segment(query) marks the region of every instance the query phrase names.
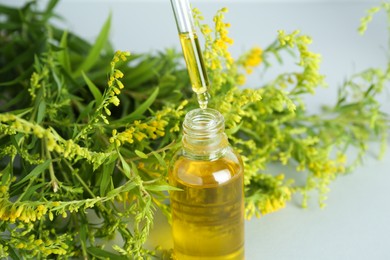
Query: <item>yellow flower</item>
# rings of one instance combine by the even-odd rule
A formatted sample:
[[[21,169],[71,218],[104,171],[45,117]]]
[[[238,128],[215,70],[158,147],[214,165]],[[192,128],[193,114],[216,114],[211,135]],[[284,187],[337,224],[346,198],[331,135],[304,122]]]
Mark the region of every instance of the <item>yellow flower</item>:
[[[270,200],[268,199],[267,199],[264,207],[264,211],[263,214],[267,214],[272,212],[274,211],[274,207]]]
[[[119,78],[123,78],[124,75],[120,70],[116,69],[114,71],[114,78],[118,79]]]
[[[8,192],[8,186],[2,185],[0,187],[0,193],[4,194]]]
[[[241,74],[237,76],[236,81],[237,85],[241,86],[245,84],[246,80],[246,79],[245,75]]]
[[[345,154],[339,153],[337,156],[337,160],[336,158],[337,163],[341,164],[345,164],[347,160],[347,158]]]
[[[202,25],[201,30],[202,34],[205,35],[209,35],[212,31],[212,29],[207,25]]]
[[[124,87],[123,83],[119,80],[116,80],[117,86],[118,84],[119,89],[123,89]]]
[[[134,132],[134,137],[138,140],[136,141],[141,141],[145,138],[147,137],[144,133],[140,132],[136,132],[135,134]]]
[[[119,106],[120,102],[121,101],[117,98],[119,97],[114,96],[112,98],[111,96],[110,103],[111,103],[115,105],[115,106]]]
[[[25,247],[25,244],[23,243],[18,243],[16,246],[16,248],[21,249]]]
[[[263,50],[259,47],[253,47],[248,53],[244,55],[243,61],[241,63],[245,70],[246,70],[247,74],[251,74],[253,72],[253,68],[254,68],[260,65],[263,59],[262,60],[262,56]]]

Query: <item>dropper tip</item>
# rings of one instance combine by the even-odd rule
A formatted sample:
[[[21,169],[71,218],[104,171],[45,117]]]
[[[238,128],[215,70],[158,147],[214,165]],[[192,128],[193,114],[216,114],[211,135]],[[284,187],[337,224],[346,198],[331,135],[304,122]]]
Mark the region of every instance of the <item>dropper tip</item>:
[[[203,93],[197,95],[198,102],[201,109],[207,109],[208,102],[210,97],[210,95],[207,91]]]

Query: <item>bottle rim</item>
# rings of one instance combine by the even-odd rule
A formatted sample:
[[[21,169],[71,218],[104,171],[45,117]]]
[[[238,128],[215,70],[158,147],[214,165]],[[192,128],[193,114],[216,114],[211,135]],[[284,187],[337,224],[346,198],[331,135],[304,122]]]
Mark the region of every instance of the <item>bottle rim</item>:
[[[224,131],[224,118],[222,114],[218,111],[214,109],[209,108],[203,109],[200,108],[192,110],[186,114],[183,124],[183,133],[192,137],[203,138],[211,138],[218,134]]]

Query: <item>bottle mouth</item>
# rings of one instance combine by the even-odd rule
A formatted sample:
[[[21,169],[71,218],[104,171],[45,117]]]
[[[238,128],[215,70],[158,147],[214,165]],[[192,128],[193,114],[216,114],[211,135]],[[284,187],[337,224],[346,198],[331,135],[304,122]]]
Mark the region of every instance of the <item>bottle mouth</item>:
[[[193,137],[204,138],[211,138],[216,135],[224,131],[224,118],[220,112],[214,109],[209,108],[203,109],[199,108],[191,111],[186,114],[183,125],[183,133]]]

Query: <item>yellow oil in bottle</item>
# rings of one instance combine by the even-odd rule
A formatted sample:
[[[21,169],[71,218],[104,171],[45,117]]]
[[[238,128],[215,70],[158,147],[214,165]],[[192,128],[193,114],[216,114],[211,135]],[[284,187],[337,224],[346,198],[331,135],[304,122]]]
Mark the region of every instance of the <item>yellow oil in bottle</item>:
[[[197,95],[198,101],[201,108],[203,109],[207,108],[208,101],[209,95],[207,91],[209,86],[209,82],[199,42],[198,38],[195,32],[186,32],[184,33],[180,33],[179,36],[182,48],[188,71],[190,79],[192,85],[192,89]]]
[[[242,163],[232,151],[229,156],[225,156],[219,159],[210,161],[195,160],[181,156],[174,164],[170,174],[170,183],[183,191],[174,191],[170,193],[172,214],[172,224],[175,258],[179,260],[193,260],[197,259],[218,260],[239,260],[244,259],[244,217],[243,213],[244,207],[243,180]]]

